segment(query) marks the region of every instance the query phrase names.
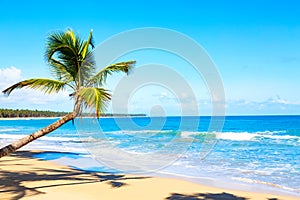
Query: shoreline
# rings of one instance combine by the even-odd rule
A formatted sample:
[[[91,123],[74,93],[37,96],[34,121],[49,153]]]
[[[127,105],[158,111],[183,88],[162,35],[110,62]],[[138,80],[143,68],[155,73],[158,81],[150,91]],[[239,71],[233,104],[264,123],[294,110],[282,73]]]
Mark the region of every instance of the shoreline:
[[[11,121],[9,120],[36,120],[53,119],[59,119],[63,117],[63,116],[59,117],[20,117],[10,118],[12,117],[6,118],[0,118],[0,122],[2,119],[3,121],[7,120]],[[149,116],[101,116],[98,118],[138,118],[147,117]],[[76,119],[80,119],[83,118],[83,119],[87,118],[91,118],[96,119],[96,117],[88,117],[84,116],[86,117],[76,117]]]
[[[0,188],[1,198],[8,199],[24,198],[25,199],[60,199],[66,197],[75,199],[157,199],[210,199],[230,199],[234,200],[251,199],[291,199],[289,200],[300,199],[296,196],[286,195],[270,193],[269,191],[262,192],[252,191],[244,191],[239,188],[235,190],[221,188],[214,184],[210,186],[197,183],[177,177],[177,178],[149,176],[108,173],[104,173],[74,169],[57,163],[52,161],[35,158],[35,154],[42,153],[46,153],[46,151],[20,151],[8,156],[0,159]]]
[[[288,196],[295,197],[300,199],[300,193],[294,192],[296,191],[286,190],[282,187],[278,187],[277,185],[266,184],[257,182],[245,182],[234,180],[236,179],[230,180],[220,178],[200,177],[193,177],[185,176],[174,174],[167,174],[159,173],[158,177],[168,178],[175,179],[183,180],[194,183],[202,185],[209,187],[215,187],[219,189],[246,192],[253,193],[251,192],[258,193],[271,194],[275,195],[284,196]],[[237,190],[235,189],[238,188]]]
[[[300,198],[300,192],[295,191],[291,188],[287,188],[283,186],[265,182],[261,182],[253,180],[251,182],[239,180],[234,178],[232,179],[213,177],[204,176],[198,177],[179,174],[163,171],[155,172],[143,172],[137,173],[134,175],[142,175],[158,177],[184,180],[190,182],[207,186],[213,186],[224,189],[232,190],[238,187],[246,192],[256,192],[258,191],[262,193],[267,192],[272,194],[283,195],[287,195],[296,196]],[[48,161],[52,161],[60,165],[67,166],[67,165],[74,169],[87,170],[92,169],[99,172],[100,170],[110,173],[123,173],[117,170],[104,167],[96,161],[90,156],[88,152],[77,152],[72,153],[67,151],[59,152],[52,152],[49,154],[44,154],[45,150],[41,150],[41,153],[34,157],[44,160]],[[51,156],[50,154],[56,154],[55,156]],[[96,167],[99,166],[100,168]]]
[[[4,120],[2,121],[9,120],[36,120],[51,119],[58,119],[62,117],[16,117],[14,118],[0,118],[0,120]]]
[[[125,116],[114,115],[116,116],[101,116],[98,118],[141,118],[146,117],[150,118],[161,117],[213,117],[208,115],[198,116],[176,116],[178,115],[170,116],[152,116],[144,115],[146,116],[140,115],[134,115],[130,116],[123,115]],[[216,116],[212,116],[215,117],[295,117],[300,116],[300,114],[277,114],[263,115],[265,114],[259,115],[248,115],[244,114],[246,115],[234,115]],[[59,117],[6,117],[8,118],[0,117],[0,120],[31,120],[38,119],[36,120],[43,119],[58,119],[64,117],[62,116]],[[85,116],[81,117],[76,117],[79,118],[95,118],[97,117],[92,117]]]

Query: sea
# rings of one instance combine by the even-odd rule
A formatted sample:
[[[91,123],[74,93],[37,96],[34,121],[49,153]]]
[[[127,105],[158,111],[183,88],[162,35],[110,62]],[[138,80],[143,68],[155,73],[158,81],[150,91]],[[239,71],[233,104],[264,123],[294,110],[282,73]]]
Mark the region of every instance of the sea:
[[[182,117],[125,117],[92,119],[94,118],[79,118],[64,125],[55,131],[41,138],[22,148],[22,150],[45,150],[44,153],[34,155],[40,159],[51,160],[77,169],[111,173],[130,173],[151,174],[166,177],[177,177],[200,183],[232,189],[239,187],[251,188],[256,191],[267,191],[292,194],[300,197],[300,116],[227,116],[223,118],[215,118],[207,116],[195,117],[186,116]],[[48,125],[56,121],[56,118],[47,119],[22,119],[0,120],[0,145],[4,146],[22,137]]]

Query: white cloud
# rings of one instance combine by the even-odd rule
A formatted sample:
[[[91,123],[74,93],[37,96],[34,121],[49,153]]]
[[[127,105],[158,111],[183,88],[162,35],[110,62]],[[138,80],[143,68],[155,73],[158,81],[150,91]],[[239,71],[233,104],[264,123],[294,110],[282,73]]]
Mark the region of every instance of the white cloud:
[[[268,103],[278,104],[287,105],[300,105],[300,101],[290,101],[283,99],[278,95],[274,98],[270,98],[265,102]]]
[[[274,97],[273,97],[266,99],[268,100],[260,101],[238,100],[229,100],[226,102],[228,107],[227,112],[229,114],[299,114],[300,112],[300,102],[298,101],[291,101],[284,99],[283,99],[278,96]]]
[[[17,67],[12,66],[7,68],[1,69],[0,67],[0,87],[1,91],[12,84],[17,82],[21,80],[22,79],[21,74],[21,70],[16,68]]]
[[[49,95],[43,93],[32,89],[17,89],[11,93],[8,97],[2,94],[0,96],[0,107],[2,108],[27,109],[51,110],[55,110],[70,111],[72,108],[72,104],[73,102],[69,100],[68,92],[67,91]],[[21,70],[13,66],[6,68],[0,68],[0,90],[2,91],[8,87],[24,79],[22,76]]]

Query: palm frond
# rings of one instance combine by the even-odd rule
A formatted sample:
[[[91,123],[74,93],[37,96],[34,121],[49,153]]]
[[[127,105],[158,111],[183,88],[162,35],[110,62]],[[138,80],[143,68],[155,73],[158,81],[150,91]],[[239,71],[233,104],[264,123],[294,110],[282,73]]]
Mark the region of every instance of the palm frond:
[[[83,42],[82,48],[80,52],[80,56],[81,55],[83,60],[85,59],[87,54],[88,54],[89,46],[91,45],[92,48],[94,48],[93,36],[92,35],[92,31],[91,29],[90,34],[87,41]]]
[[[94,60],[90,46],[90,44],[93,49],[94,45],[93,42],[92,31],[91,31],[87,41],[83,41],[80,37],[76,37],[76,36],[73,30],[68,30],[64,32],[55,32],[48,36],[46,48],[45,57],[51,67],[52,72],[58,80],[67,81],[71,80],[77,82],[81,82],[76,84],[77,86],[82,85],[93,73],[94,75],[95,64]]]
[[[76,44],[76,38],[75,34],[73,30],[69,29],[70,30],[67,30],[64,34],[69,36],[68,40],[69,38],[71,45],[72,43],[75,48]]]
[[[71,56],[77,56],[78,52],[78,51],[76,48],[76,39],[74,42],[74,38],[70,32],[68,31],[64,32],[55,32],[49,35],[47,39],[45,57],[48,61],[53,55],[54,54],[59,51],[69,54],[74,54]]]
[[[58,74],[65,73],[69,74],[66,76],[72,76],[74,80],[76,78],[79,64],[79,60],[78,53],[80,47],[81,49],[81,44],[80,39],[76,39],[74,32],[71,30],[69,30],[65,32],[55,32],[49,35],[47,39],[45,57],[47,61],[50,65],[52,67],[51,71],[60,71],[61,69],[62,68],[57,68],[57,65],[52,65],[53,63],[53,59],[54,59],[60,63],[60,65],[61,65],[65,66],[65,70],[62,72],[55,73]]]
[[[106,67],[101,70],[90,79],[89,84],[92,85],[101,86],[105,83],[108,76],[115,72],[123,72],[127,74],[131,71],[136,61],[129,61],[125,62],[121,62],[110,65]]]
[[[15,89],[19,89],[24,87],[29,88],[40,90],[44,92],[45,93],[51,94],[52,93],[61,91],[67,84],[64,82],[56,80],[43,78],[37,78],[35,79],[30,79],[19,82],[11,86],[3,91],[3,93],[8,95]]]
[[[85,88],[81,88],[78,93],[79,97],[83,100],[83,104],[88,108],[93,109],[95,109],[97,117],[99,117],[102,112],[106,109],[107,105],[111,98],[111,97],[110,93],[106,90],[102,88],[87,87]]]
[[[51,66],[50,70],[54,76],[55,77],[59,80],[65,82],[69,83],[70,82],[74,81],[74,77],[69,73],[68,68],[67,66],[59,61],[53,58],[52,57],[49,61],[50,66]]]

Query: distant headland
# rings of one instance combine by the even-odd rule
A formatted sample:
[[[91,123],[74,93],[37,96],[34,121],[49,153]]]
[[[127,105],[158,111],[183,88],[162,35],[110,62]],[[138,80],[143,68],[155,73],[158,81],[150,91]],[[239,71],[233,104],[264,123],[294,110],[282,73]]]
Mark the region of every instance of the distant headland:
[[[60,117],[64,116],[69,113],[67,112],[45,111],[39,110],[19,109],[10,109],[0,108],[0,119],[3,118],[41,118]],[[145,114],[129,114],[111,113],[105,113],[100,115],[102,116],[100,117],[139,117],[148,116]],[[93,117],[91,114],[87,113],[83,113],[82,116],[85,117]]]

